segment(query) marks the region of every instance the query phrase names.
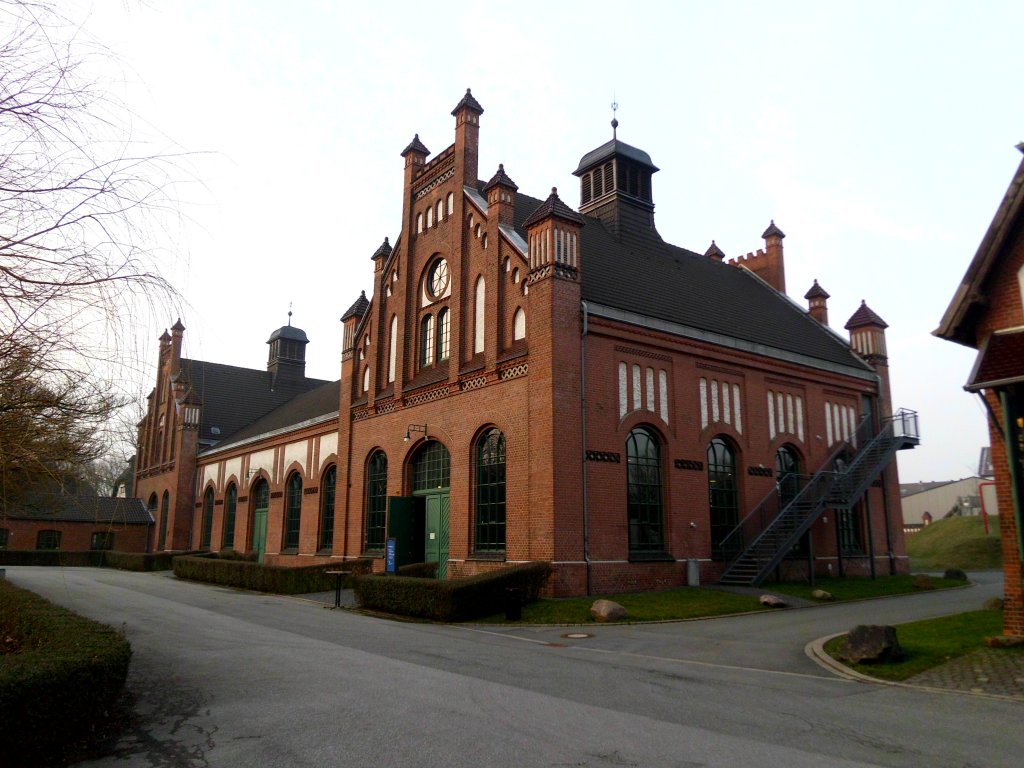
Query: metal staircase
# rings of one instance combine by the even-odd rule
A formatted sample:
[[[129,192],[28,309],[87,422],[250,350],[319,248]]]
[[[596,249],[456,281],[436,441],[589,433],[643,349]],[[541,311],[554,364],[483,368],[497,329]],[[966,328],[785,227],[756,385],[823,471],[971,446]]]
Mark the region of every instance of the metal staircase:
[[[919,442],[917,412],[902,409],[884,420],[880,432],[871,436],[871,418],[867,417],[858,426],[850,442],[839,447],[815,475],[801,478],[799,491],[783,500],[778,488],[769,493],[740,524],[723,539],[720,548],[726,567],[719,584],[757,586],[777,567],[826,509],[850,509],[860,500],[879,474],[889,463],[897,451],[916,446]],[[842,458],[851,450],[855,451],[849,461]]]

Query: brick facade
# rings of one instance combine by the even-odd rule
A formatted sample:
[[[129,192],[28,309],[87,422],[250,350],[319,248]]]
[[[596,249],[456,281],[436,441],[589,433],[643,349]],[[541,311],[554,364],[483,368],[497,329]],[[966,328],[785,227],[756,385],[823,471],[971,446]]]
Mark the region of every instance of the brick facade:
[[[664,588],[686,584],[688,561],[697,560],[701,581],[714,580],[723,569],[712,550],[708,444],[720,437],[734,453],[739,518],[776,488],[775,455],[784,445],[813,474],[851,434],[866,407],[879,418],[891,414],[886,355],[857,356],[777,292],[785,289],[782,233],[773,223],[765,233],[765,251],[732,264],[686,252],[680,259],[701,259],[730,280],[748,269],[759,276],[738,278],[767,308],[812,340],[810,350],[780,351],[717,331],[700,331],[605,300],[596,261],[631,239],[631,227],[647,228],[637,239],[668,250],[654,231],[650,157],[613,139],[577,171],[590,196],[598,183],[605,197],[583,208],[589,219],[565,205],[555,189],[543,202],[520,194],[501,166],[488,184],[480,183],[477,162],[482,108],[468,91],[455,110],[455,141],[432,158],[418,136],[404,149],[402,232],[372,255],[373,289],[345,314],[337,416],[214,446],[151,475],[140,472],[138,495],[145,500],[171,485],[181,497],[174,511],[174,547],[195,546],[208,488],[214,496],[210,546],[223,542],[224,499],[232,483],[238,488],[234,547],[250,549],[253,484],[265,480],[270,488],[265,560],[281,563],[374,556],[377,570],[385,568],[379,537],[370,543],[368,468],[373,456],[386,455],[386,496],[411,500],[426,520],[426,537],[439,536],[448,577],[474,574],[515,562],[546,559],[555,565],[551,594],[572,595]],[[864,574],[907,571],[894,461],[858,506],[851,528],[857,551],[840,552],[837,515],[827,512],[810,531],[816,573]],[[628,515],[628,442],[639,433],[653,443],[657,456],[641,473],[651,492]],[[293,472],[303,479],[300,543],[294,553],[282,553],[287,483]],[[318,547],[324,476],[332,464],[337,474],[334,535],[330,552]],[[482,441],[496,428],[504,438],[501,482],[483,472]],[[451,466],[441,488],[423,480],[435,469],[417,462],[440,443]],[[160,376],[170,377],[180,350],[178,337],[166,341]],[[806,573],[807,559],[785,561],[782,575]],[[159,420],[157,404],[143,427],[145,441]],[[439,505],[440,529],[431,528],[431,504]]]
[[[1022,586],[1020,525],[1024,468],[1018,447],[1016,462],[1011,461],[1009,449],[1021,437],[1022,427],[1014,423],[1024,417],[1024,360],[1019,353],[996,361],[1000,370],[997,374],[985,374],[989,364],[986,353],[993,341],[1019,336],[1024,320],[1022,297],[1024,290],[1024,166],[1022,162],[935,335],[981,350],[967,389],[982,395],[987,405],[991,452],[998,500],[1004,575],[1004,635],[1024,636],[1024,590]],[[1003,403],[1009,403],[1015,412],[1006,414]],[[1024,153],[1024,144],[1017,147]]]

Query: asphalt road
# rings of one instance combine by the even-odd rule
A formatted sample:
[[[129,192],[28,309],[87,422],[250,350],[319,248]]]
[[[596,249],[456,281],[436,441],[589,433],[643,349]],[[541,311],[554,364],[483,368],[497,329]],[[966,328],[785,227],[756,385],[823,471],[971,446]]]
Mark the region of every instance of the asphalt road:
[[[893,623],[978,608],[987,596],[1001,593],[1001,575],[981,575],[984,584],[964,590],[692,622],[585,628],[588,639],[565,638],[575,628],[451,626],[395,622],[325,608],[312,602],[181,582],[165,574],[141,574],[95,569],[7,568],[8,578],[80,613],[124,629],[135,650],[129,682],[140,718],[111,755],[88,766],[416,766],[574,766],[901,766],[958,767],[1020,766],[1024,760],[1021,703],[852,682],[835,678],[804,656],[806,642],[863,623]]]

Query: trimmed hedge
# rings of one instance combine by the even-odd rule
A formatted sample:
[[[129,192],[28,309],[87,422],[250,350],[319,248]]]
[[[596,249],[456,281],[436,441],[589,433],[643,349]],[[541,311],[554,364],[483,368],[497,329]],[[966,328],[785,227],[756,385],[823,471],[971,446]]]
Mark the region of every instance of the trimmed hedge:
[[[174,554],[166,552],[152,553],[142,553],[111,551],[105,551],[103,558],[103,566],[124,570],[143,572],[171,570]]]
[[[100,567],[103,562],[104,551],[26,550],[0,550],[0,567],[5,565],[80,567]]]
[[[344,569],[362,573],[371,570],[372,562],[369,558],[335,563],[293,567],[264,565],[260,563],[214,557],[188,556],[178,556],[173,559],[173,572],[178,578],[277,594],[297,594],[335,590],[336,576],[324,574],[326,570]],[[346,580],[351,582],[352,576]]]
[[[0,763],[23,766],[49,764],[106,719],[124,685],[131,655],[129,642],[115,630],[55,605],[35,594],[0,579],[0,639],[10,638],[13,652],[0,653]]]
[[[360,607],[383,612],[444,622],[462,621],[491,615],[504,611],[506,589],[513,588],[520,590],[523,603],[535,600],[552,571],[551,565],[544,561],[506,567],[490,572],[460,580],[431,580],[409,576],[373,575],[355,577],[355,593]]]
[[[436,561],[416,563],[409,564],[399,567],[397,575],[418,578],[423,578],[436,579],[439,563]]]

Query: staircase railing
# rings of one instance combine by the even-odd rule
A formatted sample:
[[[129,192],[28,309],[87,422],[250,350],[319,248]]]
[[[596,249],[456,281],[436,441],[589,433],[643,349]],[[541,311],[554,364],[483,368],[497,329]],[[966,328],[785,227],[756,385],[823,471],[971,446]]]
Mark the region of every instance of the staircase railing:
[[[870,416],[863,419],[851,435],[850,442],[839,446],[816,473],[804,482],[799,492],[783,504],[778,485],[723,539],[716,553],[722,556],[726,564],[722,582],[758,584],[777,566],[826,508],[848,508],[859,500],[896,451],[919,444],[917,413],[902,409],[891,417],[884,419],[880,431],[872,437]],[[842,456],[852,447],[858,449],[848,464],[844,464]]]

